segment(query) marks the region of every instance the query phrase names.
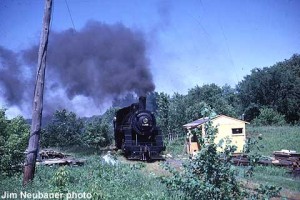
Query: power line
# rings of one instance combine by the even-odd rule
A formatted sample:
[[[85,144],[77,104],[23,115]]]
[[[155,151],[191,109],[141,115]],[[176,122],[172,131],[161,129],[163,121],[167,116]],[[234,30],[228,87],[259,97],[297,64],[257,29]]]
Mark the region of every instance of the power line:
[[[65,0],[65,1],[68,11],[73,27],[73,28],[76,32],[76,30],[73,19],[71,14],[67,0]]]
[[[233,60],[231,52],[228,44],[228,40],[225,34],[223,26],[219,16],[218,14],[218,20],[217,20],[223,36],[227,50],[228,55],[231,62],[234,68],[236,78],[237,84],[238,82],[238,78],[235,64]]]
[[[227,56],[229,57],[231,63],[234,68],[236,80],[238,83],[238,78],[235,64],[233,60],[233,58],[229,47],[228,40],[227,36],[226,35],[220,18],[219,14],[217,14],[218,18],[217,19],[218,24],[222,33],[223,39],[224,39],[227,52]],[[205,11],[205,8],[203,4],[202,0],[199,0],[200,4],[202,7],[203,11]],[[204,31],[206,32],[204,28],[203,26]]]

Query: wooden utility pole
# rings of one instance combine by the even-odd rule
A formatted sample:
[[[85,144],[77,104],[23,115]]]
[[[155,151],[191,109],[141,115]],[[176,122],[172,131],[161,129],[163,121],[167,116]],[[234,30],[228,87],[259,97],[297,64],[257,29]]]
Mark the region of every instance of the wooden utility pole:
[[[48,42],[49,29],[51,16],[52,4],[52,0],[45,0],[45,5],[42,31],[38,55],[38,61],[36,79],[32,111],[32,120],[30,136],[26,156],[25,164],[24,168],[23,185],[26,185],[29,181],[33,180],[35,171],[36,161],[38,151],[40,135],[43,105],[43,96],[45,75],[46,63],[46,58]]]

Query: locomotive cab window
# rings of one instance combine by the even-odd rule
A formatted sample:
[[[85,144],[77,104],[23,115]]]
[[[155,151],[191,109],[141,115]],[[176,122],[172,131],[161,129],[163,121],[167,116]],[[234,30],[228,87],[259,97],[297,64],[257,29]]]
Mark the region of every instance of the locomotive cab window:
[[[242,134],[243,132],[243,128],[233,128],[232,130],[232,134]]]

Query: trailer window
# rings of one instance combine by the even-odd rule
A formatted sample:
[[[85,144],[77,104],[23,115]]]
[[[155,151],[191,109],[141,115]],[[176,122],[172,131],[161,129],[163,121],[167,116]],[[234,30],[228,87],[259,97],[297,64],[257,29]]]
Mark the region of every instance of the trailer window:
[[[232,134],[242,134],[243,132],[243,128],[233,128],[232,130]]]

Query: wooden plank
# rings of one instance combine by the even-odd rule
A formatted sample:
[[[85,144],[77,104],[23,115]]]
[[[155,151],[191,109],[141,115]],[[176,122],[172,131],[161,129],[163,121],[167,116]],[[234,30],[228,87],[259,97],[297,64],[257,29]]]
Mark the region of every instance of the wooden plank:
[[[80,166],[84,164],[86,160],[82,159],[78,160],[80,159],[76,159],[70,158],[72,159],[48,159],[41,162],[41,164],[46,165],[76,165]]]

